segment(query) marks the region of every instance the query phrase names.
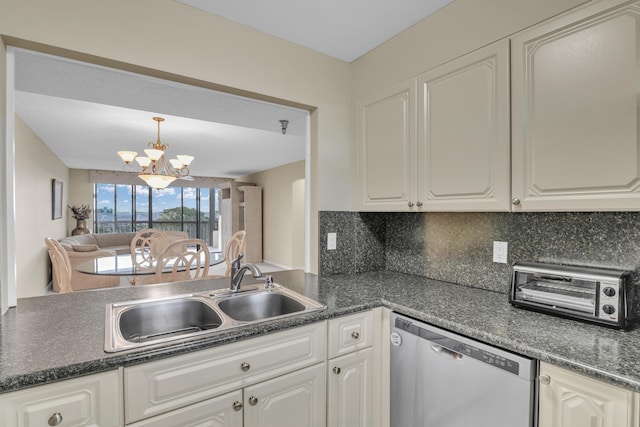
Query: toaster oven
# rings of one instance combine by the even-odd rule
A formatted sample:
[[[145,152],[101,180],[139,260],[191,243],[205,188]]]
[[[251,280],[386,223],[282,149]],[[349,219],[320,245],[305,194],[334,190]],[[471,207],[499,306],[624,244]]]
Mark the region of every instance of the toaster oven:
[[[513,264],[509,299],[512,305],[552,314],[579,319],[619,328],[627,328],[633,319],[630,303],[632,299],[630,293],[630,272],[596,268],[522,262]]]

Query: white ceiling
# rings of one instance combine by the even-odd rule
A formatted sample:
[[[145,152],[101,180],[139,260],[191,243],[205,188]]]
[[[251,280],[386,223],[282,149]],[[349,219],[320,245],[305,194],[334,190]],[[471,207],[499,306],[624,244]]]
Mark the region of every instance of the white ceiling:
[[[212,177],[237,177],[305,159],[307,111],[292,108],[158,79],[19,49],[16,49],[16,112],[43,142],[70,168],[112,170],[123,170],[123,163],[116,153],[120,150],[132,150],[142,154],[148,143],[157,139],[157,123],[151,119],[156,115],[166,118],[161,125],[161,141],[169,145],[167,153],[170,158],[178,154],[191,154],[196,157],[190,167],[192,175]],[[285,135],[281,131],[280,119],[290,121]]]
[[[16,48],[16,112],[36,134],[69,168],[115,170],[123,170],[123,164],[116,152],[120,150],[133,150],[141,154],[149,141],[156,141],[157,126],[151,117],[160,116],[166,119],[161,126],[161,141],[169,145],[167,153],[170,158],[178,154],[191,154],[196,157],[190,167],[192,175],[198,176],[234,178],[305,159],[308,112],[296,109],[65,59]],[[350,62],[453,0],[324,0],[311,3],[299,0],[176,0],[181,3],[209,12],[346,61]],[[279,122],[282,118],[289,121],[286,135],[282,135]]]
[[[322,0],[315,1],[289,0],[178,0],[176,1],[222,17],[348,62],[351,62],[452,1],[452,0]]]

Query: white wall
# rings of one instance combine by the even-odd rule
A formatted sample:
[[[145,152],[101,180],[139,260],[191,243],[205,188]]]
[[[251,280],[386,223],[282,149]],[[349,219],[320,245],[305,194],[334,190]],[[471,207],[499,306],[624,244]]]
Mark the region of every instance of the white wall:
[[[66,207],[70,187],[69,171],[59,159],[17,115],[16,118],[15,134],[16,160],[15,185],[16,191],[16,222],[16,244],[17,294],[18,298],[42,295],[46,293],[46,288],[49,278],[49,257],[44,240],[45,236],[57,239],[67,236],[66,219],[69,213]],[[52,220],[52,178],[60,180],[63,184],[63,218]]]
[[[305,161],[300,161],[258,173],[245,176],[237,180],[244,182],[250,182],[263,187],[262,193],[263,207],[263,257],[264,261],[291,268],[304,268],[304,195]]]

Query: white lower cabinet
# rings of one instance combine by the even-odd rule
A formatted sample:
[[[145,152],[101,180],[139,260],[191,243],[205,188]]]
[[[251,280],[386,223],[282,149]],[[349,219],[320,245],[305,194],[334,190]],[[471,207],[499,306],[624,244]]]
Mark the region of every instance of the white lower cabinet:
[[[241,389],[233,392],[176,410],[167,413],[135,423],[129,425],[132,427],[177,427],[198,426],[221,427],[243,427],[243,394]]]
[[[105,373],[92,375],[0,395],[0,426],[15,427],[34,427],[47,426],[70,427],[76,426],[95,427],[110,427],[122,425],[122,403],[121,382],[118,370]]]
[[[317,427],[326,425],[326,409],[325,364],[322,363],[278,378],[251,386],[244,389],[244,427]]]
[[[636,427],[640,425],[638,419],[638,394],[546,363],[540,362],[539,427]]]
[[[374,393],[374,349],[380,351],[374,345],[376,333],[380,333],[381,310],[363,312],[330,320],[329,324],[328,345],[327,386],[328,390],[327,409],[329,427],[368,427],[380,425],[380,405],[374,403],[374,396],[382,393]]]
[[[325,364],[321,363],[292,373],[214,398],[135,423],[128,425],[132,427],[181,427],[194,426],[227,427],[316,427],[325,425]]]
[[[373,351],[371,347],[344,356],[333,359],[329,362],[328,400],[329,427],[367,427],[372,425],[373,407]]]
[[[193,425],[232,426],[324,426],[326,422],[326,321],[204,350],[130,367],[124,368],[125,420],[128,426],[180,426]],[[181,414],[194,418],[193,424],[187,424]]]

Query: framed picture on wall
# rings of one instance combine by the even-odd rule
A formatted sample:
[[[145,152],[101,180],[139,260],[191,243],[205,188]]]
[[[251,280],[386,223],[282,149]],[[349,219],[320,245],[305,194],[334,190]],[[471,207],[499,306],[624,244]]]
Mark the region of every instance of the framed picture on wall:
[[[63,210],[62,207],[63,185],[62,181],[56,179],[52,179],[52,219],[58,219],[62,218],[62,214]]]

